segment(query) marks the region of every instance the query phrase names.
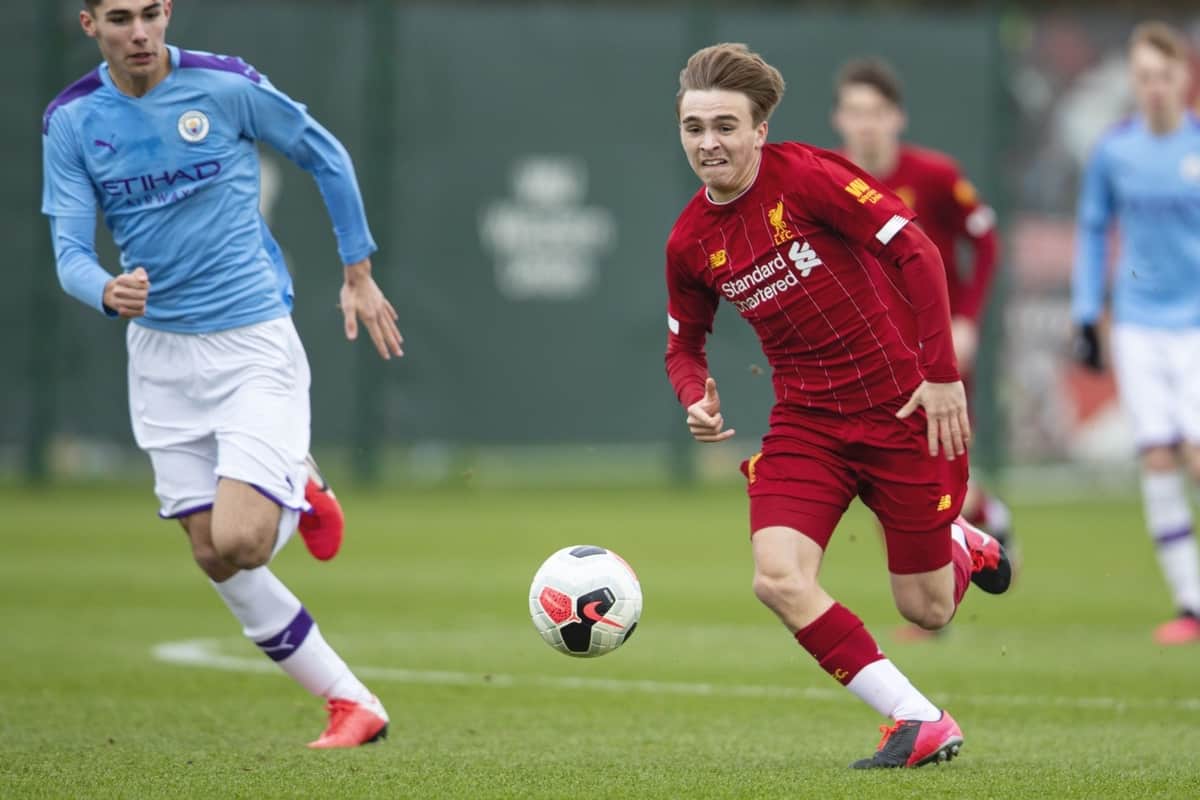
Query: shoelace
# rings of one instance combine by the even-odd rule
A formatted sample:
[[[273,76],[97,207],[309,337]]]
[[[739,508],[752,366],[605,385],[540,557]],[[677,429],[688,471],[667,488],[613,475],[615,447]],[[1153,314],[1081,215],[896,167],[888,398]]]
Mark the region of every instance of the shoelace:
[[[901,726],[901,722],[897,721],[894,725],[890,726],[884,725],[879,725],[879,730],[883,735],[876,749],[877,751],[882,750],[892,735],[898,731]]]

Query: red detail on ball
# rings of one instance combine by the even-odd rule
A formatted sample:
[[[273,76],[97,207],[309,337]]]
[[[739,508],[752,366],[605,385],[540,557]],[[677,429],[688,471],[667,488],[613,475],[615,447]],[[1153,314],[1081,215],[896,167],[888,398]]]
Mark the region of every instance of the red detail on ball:
[[[638,580],[636,573],[632,567],[622,558],[614,552],[609,551],[610,556],[611,555],[624,566],[631,574],[635,581],[639,581]]]
[[[569,596],[548,586],[543,588],[539,595],[538,601],[541,607],[556,625],[562,624],[574,616],[572,600]]]

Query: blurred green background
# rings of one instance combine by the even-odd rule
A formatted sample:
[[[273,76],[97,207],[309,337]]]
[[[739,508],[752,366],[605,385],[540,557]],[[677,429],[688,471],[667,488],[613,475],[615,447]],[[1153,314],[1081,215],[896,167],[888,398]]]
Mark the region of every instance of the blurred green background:
[[[769,373],[751,329],[724,308],[711,343],[711,366],[738,437],[728,445],[700,450],[690,445],[662,367],[665,298],[662,251],[671,223],[697,185],[679,149],[673,114],[678,69],[693,50],[715,41],[746,41],[784,71],[789,91],[771,124],[771,137],[837,146],[829,124],[833,72],[848,58],[873,53],[893,61],[904,79],[910,122],[907,139],[951,153],[1000,213],[1004,260],[986,323],[976,391],[975,471],[1031,487],[1128,478],[1132,447],[1109,380],[1080,376],[1066,364],[1066,285],[1077,169],[1098,132],[1129,107],[1120,62],[1132,15],[1159,12],[1192,32],[1196,20],[1186,3],[858,3],[852,9],[825,3],[524,3],[290,2],[177,2],[169,40],[185,47],[241,55],[299,100],[344,141],[355,159],[377,240],[376,275],[398,309],[408,355],[385,366],[366,345],[345,342],[335,304],[340,272],[328,219],[311,179],[275,153],[263,151],[264,208],[297,280],[296,319],[313,365],[313,449],[341,479],[433,483],[548,479],[591,482],[736,478],[735,464],[756,450],[771,400]],[[64,295],[57,284],[40,197],[39,114],[56,92],[99,62],[95,45],[78,31],[77,1],[19,4],[6,13],[15,37],[0,53],[7,108],[1,133],[8,190],[0,196],[0,229],[9,255],[7,290],[0,295],[0,376],[0,478],[147,476],[146,462],[131,448],[124,374],[123,323],[108,321]],[[102,231],[102,263],[115,270],[116,254]]]

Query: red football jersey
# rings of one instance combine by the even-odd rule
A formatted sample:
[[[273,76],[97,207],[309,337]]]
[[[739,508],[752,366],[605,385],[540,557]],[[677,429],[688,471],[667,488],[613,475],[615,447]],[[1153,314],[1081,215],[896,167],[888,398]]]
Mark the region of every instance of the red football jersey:
[[[881,182],[899,196],[916,214],[916,221],[939,250],[946,270],[951,312],[977,321],[984,308],[998,258],[998,244],[994,226],[995,216],[991,208],[980,200],[972,184],[963,176],[954,160],[940,152],[902,144],[897,164],[891,175],[879,178]],[[959,262],[957,244],[961,239],[970,242],[974,255],[969,271],[965,275]]]
[[[766,144],[759,171],[751,187],[732,201],[716,204],[702,187],[677,219],[667,243],[668,335],[667,370],[681,402],[686,406],[701,399],[707,370],[703,346],[721,296],[754,326],[772,370],[776,398],[780,403],[847,414],[877,406],[914,389],[924,377],[941,383],[959,380],[949,333],[949,314],[944,270],[933,244],[909,223],[914,214],[894,195],[837,153],[798,143]]]

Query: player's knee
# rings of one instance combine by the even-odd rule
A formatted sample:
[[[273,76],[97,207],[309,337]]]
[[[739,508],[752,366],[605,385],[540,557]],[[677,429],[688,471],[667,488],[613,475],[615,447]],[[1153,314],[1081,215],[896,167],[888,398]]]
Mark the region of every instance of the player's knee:
[[[236,524],[214,529],[213,538],[214,548],[221,559],[240,570],[254,569],[268,563],[272,554],[275,531],[244,524]]]
[[[1142,454],[1142,465],[1144,470],[1150,472],[1170,472],[1178,469],[1178,461],[1175,449],[1167,446],[1156,446],[1145,449]]]
[[[797,570],[775,572],[771,571],[757,571],[753,581],[753,590],[757,598],[766,606],[777,612],[804,606],[807,599],[816,595],[818,586],[815,581],[810,580]]]

